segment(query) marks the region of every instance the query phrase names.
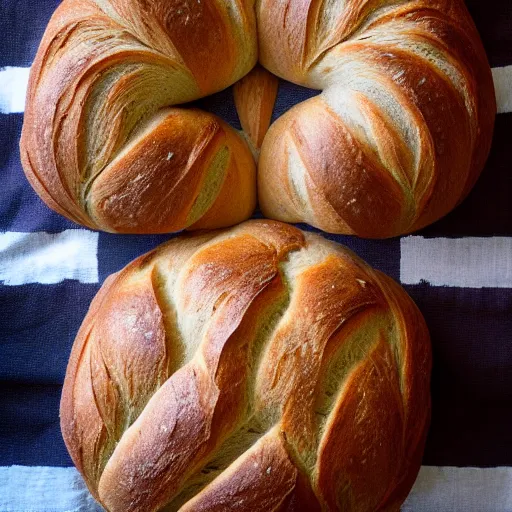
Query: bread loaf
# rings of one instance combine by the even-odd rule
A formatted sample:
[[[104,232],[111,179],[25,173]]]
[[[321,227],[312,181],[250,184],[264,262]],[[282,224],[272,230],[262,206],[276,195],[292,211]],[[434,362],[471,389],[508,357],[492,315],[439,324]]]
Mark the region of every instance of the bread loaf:
[[[255,167],[249,150],[233,129],[211,114],[174,107],[227,87],[249,72],[257,60],[257,41],[263,66],[288,81],[323,90],[322,94],[292,108],[273,125],[264,140],[259,162],[258,185],[261,208],[266,216],[289,222],[307,222],[326,231],[378,238],[395,236],[427,226],[449,212],[469,193],[484,165],[491,145],[496,107],[491,73],[483,46],[462,0],[154,0],[64,0],[49,23],[31,72],[20,152],[26,175],[39,195],[56,211],[90,228],[129,233],[152,233],[232,225],[249,217],[255,205]],[[261,145],[275,100],[276,84],[264,73],[255,73],[237,89],[237,104],[243,126],[257,149]]]
[[[256,202],[255,166],[250,150],[236,132],[217,117],[197,110],[174,107],[226,88],[251,70],[257,59],[256,26],[252,1],[248,0],[64,0],[54,14],[47,28],[31,71],[21,143],[21,156],[27,178],[40,196],[50,207],[74,221],[94,229],[127,233],[155,233],[176,231],[185,228],[208,228],[232,225],[250,217]]]
[[[138,259],[108,279],[96,297],[75,341],[65,380],[61,404],[61,427],[68,450],[94,496],[109,512],[212,511],[398,511],[414,481],[420,465],[430,413],[429,383],[431,362],[429,337],[423,318],[404,290],[388,277],[370,267],[344,247],[276,221],[250,221],[230,230],[201,233],[174,239]]]
[[[259,162],[259,203],[265,216],[289,222],[305,222],[329,232],[380,238],[398,235],[424,227],[448,213],[469,193],[484,166],[491,144],[496,108],[491,71],[477,31],[462,0],[259,0],[257,4],[260,62],[269,70],[285,79],[323,92],[291,109],[272,126],[264,141]]]

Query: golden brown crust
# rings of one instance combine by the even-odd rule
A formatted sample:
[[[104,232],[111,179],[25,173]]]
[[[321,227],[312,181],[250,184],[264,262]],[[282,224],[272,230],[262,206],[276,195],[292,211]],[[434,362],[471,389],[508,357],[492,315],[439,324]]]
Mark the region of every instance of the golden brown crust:
[[[191,101],[229,86],[249,71],[257,60],[255,17],[251,3],[239,0],[202,2],[174,0],[143,2],[139,0],[64,0],[49,23],[31,71],[20,150],[26,175],[36,191],[51,208],[73,220],[91,228],[123,233],[157,233],[181,230],[208,217],[197,226],[220,227],[235,224],[250,217],[256,201],[255,166],[250,150],[234,130],[215,116],[197,111],[174,108],[164,115],[163,108]],[[238,201],[225,201],[227,196],[239,197]]]
[[[424,320],[406,293],[391,279],[375,271],[343,247],[279,222],[249,221],[229,230],[176,238],[139,259],[108,280],[96,298],[76,340],[66,376],[61,407],[62,432],[72,458],[96,498],[110,511],[197,510],[271,510],[280,511],[351,510],[356,511],[397,509],[411,487],[419,467],[429,419],[430,343]]]
[[[385,500],[390,489],[392,489],[403,458],[402,438],[396,432],[403,432],[401,400],[396,364],[390,347],[383,338],[378,337],[365,360],[353,371],[344,384],[342,394],[332,419],[326,427],[324,438],[319,450],[316,486],[328,510],[338,510],[345,506],[348,510],[379,510],[381,502]]]
[[[235,86],[235,99],[242,126],[256,155],[260,156],[258,186],[262,210],[268,217],[291,222],[307,222],[326,231],[376,238],[392,237],[422,228],[447,214],[470,192],[484,165],[490,149],[496,108],[492,76],[480,38],[462,0],[347,0],[257,0],[202,1],[65,0],[51,19],[32,69],[20,150],[25,174],[36,191],[52,209],[90,228],[129,233],[156,233],[190,229],[225,227],[247,219],[256,205],[255,168],[249,148],[236,132],[213,115],[173,108],[171,116],[162,115],[161,108],[184,103],[224,88],[247,74],[256,61],[258,39],[261,64],[271,72],[296,83],[323,90],[321,96],[304,102],[277,121],[266,136],[277,91],[277,79],[267,71],[258,67]]]
[[[234,85],[234,97],[237,111],[243,130],[257,151],[261,150],[261,145],[270,125],[278,90],[278,78],[270,73],[260,66],[256,66],[251,72]]]
[[[210,484],[207,488],[181,508],[181,512],[223,512],[227,510],[245,510],[253,512],[271,512],[281,510],[283,506],[295,488],[298,475],[298,470],[290,459],[287,453],[278,429],[275,428],[260,439],[257,443]]]
[[[413,0],[409,1],[353,0],[342,2],[318,0],[260,0],[257,4],[260,62],[272,72],[292,82],[323,90],[322,94],[295,107],[273,125],[264,141],[259,162],[259,197],[263,213],[268,217],[291,222],[307,222],[326,231],[376,238],[390,237],[416,230],[437,220],[454,208],[470,191],[483,167],[490,149],[496,108],[491,72],[478,34],[462,0]]]
[[[226,146],[230,148],[229,158],[224,183],[211,207],[196,221],[187,229],[213,229],[217,227],[227,227],[232,225],[234,212],[239,220],[249,218],[256,206],[255,184],[256,180],[256,171],[253,156],[247,151],[245,142],[231,129],[225,129]]]

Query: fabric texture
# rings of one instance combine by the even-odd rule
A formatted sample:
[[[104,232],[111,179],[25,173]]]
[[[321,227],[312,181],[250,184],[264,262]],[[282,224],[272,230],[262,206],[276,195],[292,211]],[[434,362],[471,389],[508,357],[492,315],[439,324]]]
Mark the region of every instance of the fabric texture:
[[[491,63],[497,92],[498,110],[492,152],[480,179],[466,200],[445,218],[412,236],[380,241],[325,235],[329,238],[346,245],[371,264],[403,284],[425,316],[432,338],[434,361],[432,381],[433,412],[420,479],[403,510],[416,512],[463,511],[511,511],[512,421],[512,186],[510,137],[512,133],[512,7],[510,0],[466,1],[480,32]],[[106,277],[173,235],[145,236],[123,236],[88,231],[51,211],[36,195],[23,175],[18,146],[23,119],[24,97],[28,72],[47,22],[60,0],[0,0],[0,31],[3,43],[0,49],[0,280],[0,512],[59,511],[96,510],[73,467],[60,434],[58,410],[62,384],[72,343],[91,301]],[[216,113],[240,129],[231,89],[197,102],[197,106]],[[281,81],[274,120],[294,104],[318,93]]]
[[[464,510],[464,512],[506,512],[512,510],[512,468],[482,469],[478,468],[430,467],[423,467],[420,472],[416,484],[402,508],[402,512],[422,512]],[[10,466],[0,468],[0,510],[4,512],[101,512],[102,508],[92,498],[76,468]]]
[[[73,468],[36,467],[12,466],[10,467],[0,467],[0,511],[5,512],[99,512],[103,509],[97,504],[88,491],[79,473]]]

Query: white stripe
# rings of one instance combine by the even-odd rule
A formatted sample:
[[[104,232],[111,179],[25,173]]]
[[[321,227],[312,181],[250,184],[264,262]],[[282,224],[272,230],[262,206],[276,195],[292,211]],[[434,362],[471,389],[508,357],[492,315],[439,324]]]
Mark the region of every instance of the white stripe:
[[[476,288],[512,288],[512,237],[500,237],[480,238],[476,237],[452,239],[444,238],[435,238],[429,239],[417,236],[401,238],[400,280],[404,284],[418,284],[424,281],[432,285],[437,286]]]
[[[402,512],[512,512],[512,467],[481,469],[471,468],[437,467],[422,467],[417,480],[410,494],[402,508]],[[97,512],[102,510],[91,497],[77,471],[73,468],[31,467],[12,466],[14,467],[0,467],[0,511],[7,512]]]
[[[0,70],[0,113],[7,114],[24,112],[25,100],[30,68],[14,67],[7,67]],[[497,102],[498,109],[498,113],[508,113],[512,112],[512,65],[509,66],[494,68],[492,70],[495,85]]]
[[[498,113],[508,113],[512,112],[512,65],[504,67],[494,68],[492,70],[496,93]]]
[[[422,467],[414,487],[402,508],[402,512],[512,512],[512,468],[492,468],[488,469],[441,467]]]
[[[0,282],[10,286],[32,283],[50,284],[59,283],[67,279],[77,280],[83,283],[95,283],[99,282],[97,253],[99,234],[94,232],[81,229],[75,229],[53,234],[43,232],[27,233],[10,232],[0,233]]]
[[[33,467],[11,466],[13,467],[0,467],[0,511],[5,512],[99,512],[103,510],[94,500],[85,486],[81,477],[75,468]]]
[[[12,67],[7,67],[0,70],[0,113],[19,113],[24,112],[26,94],[29,76],[30,68]]]

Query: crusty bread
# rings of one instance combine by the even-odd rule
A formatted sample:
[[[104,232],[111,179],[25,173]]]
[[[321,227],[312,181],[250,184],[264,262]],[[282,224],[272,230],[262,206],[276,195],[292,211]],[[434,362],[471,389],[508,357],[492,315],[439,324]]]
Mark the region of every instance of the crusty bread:
[[[108,279],[96,297],[75,341],[65,380],[61,405],[61,427],[68,450],[94,496],[111,512],[149,512],[158,510],[271,512],[276,511],[397,511],[411,488],[419,468],[430,415],[429,385],[431,362],[429,335],[423,318],[404,290],[388,277],[372,269],[344,247],[280,222],[250,221],[229,230],[208,232],[176,238],[138,259]]]
[[[477,31],[462,0],[258,0],[257,7],[260,61],[264,67],[287,80],[309,87],[323,90],[322,94],[299,104],[276,121],[265,138],[260,156],[258,177],[260,206],[267,217],[292,222],[305,222],[329,232],[380,238],[398,235],[418,229],[435,221],[453,209],[471,190],[485,163],[491,144],[496,108],[491,71]]]
[[[150,0],[64,0],[51,19],[31,70],[23,130],[20,146],[23,165],[29,181],[44,201],[57,212],[88,227],[112,232],[139,233],[171,232],[187,228],[223,227],[242,221],[251,216],[256,200],[255,164],[249,148],[234,130],[215,116],[195,110],[169,107],[194,100],[225,88],[249,72],[257,60],[256,27],[252,0]]]
[[[258,157],[264,138],[269,128],[278,91],[279,82],[277,77],[258,65],[251,72],[235,84],[233,88],[234,99],[237,111],[243,131],[249,142],[253,150],[256,157]]]
[[[450,211],[469,193],[484,165],[491,145],[496,106],[491,73],[483,46],[462,0],[133,0],[64,0],[49,23],[31,72],[21,144],[22,163],[30,183],[52,209],[88,227],[116,232],[149,233],[229,226],[250,217],[256,201],[255,165],[248,148],[233,129],[211,114],[168,107],[196,99],[227,87],[248,73],[256,62],[258,39],[262,66],[289,81],[323,90],[322,94],[294,107],[274,124],[264,139],[277,92],[276,81],[258,69],[238,86],[235,93],[242,123],[256,150],[263,143],[259,162],[258,187],[261,209],[267,217],[290,222],[307,222],[326,231],[378,238],[394,236],[425,227]]]

